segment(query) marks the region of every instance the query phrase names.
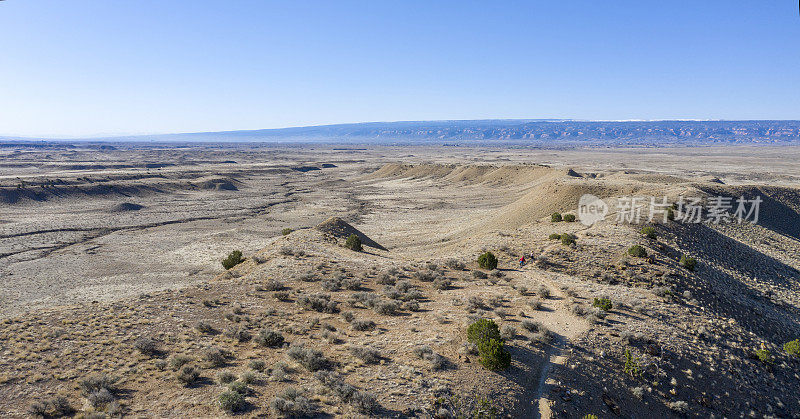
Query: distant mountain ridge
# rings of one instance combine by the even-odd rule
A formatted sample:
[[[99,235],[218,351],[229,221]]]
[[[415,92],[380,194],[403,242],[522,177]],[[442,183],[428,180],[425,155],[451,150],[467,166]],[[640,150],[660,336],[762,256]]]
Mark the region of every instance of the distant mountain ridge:
[[[694,145],[717,144],[781,144],[800,143],[800,120],[673,120],[647,121],[600,121],[527,119],[523,120],[478,120],[375,122],[270,129],[189,133],[94,138],[90,140],[123,141],[207,142],[300,142],[323,143],[375,143],[380,144],[403,143],[423,144],[428,143],[513,143],[546,146],[573,145]]]

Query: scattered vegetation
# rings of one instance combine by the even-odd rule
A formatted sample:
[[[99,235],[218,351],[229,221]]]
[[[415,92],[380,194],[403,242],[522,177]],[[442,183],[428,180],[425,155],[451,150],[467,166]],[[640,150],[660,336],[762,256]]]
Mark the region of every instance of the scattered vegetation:
[[[484,367],[490,370],[500,370],[510,367],[511,356],[504,346],[504,340],[501,338],[499,329],[496,323],[490,320],[484,319],[479,319],[468,327],[467,332],[467,340],[478,346],[479,361]]]
[[[348,249],[359,252],[363,251],[362,250],[362,243],[360,238],[355,234],[351,234],[347,239],[345,245]]]
[[[224,269],[228,270],[239,264],[243,262],[242,256],[242,252],[238,250],[234,250],[224,259],[222,260],[222,264]]]
[[[563,220],[566,222],[575,222],[576,220],[576,216],[573,214],[564,214],[563,216]]]
[[[697,260],[693,258],[686,255],[682,255],[680,259],[679,264],[686,269],[690,271],[694,271],[696,267],[697,263]]]
[[[245,405],[245,400],[244,395],[236,391],[231,390],[227,390],[220,394],[218,399],[220,407],[223,411],[230,412],[235,412],[239,411],[243,409]]]
[[[325,358],[321,351],[311,348],[306,348],[302,345],[291,346],[287,352],[287,356],[297,362],[309,371],[316,371],[330,368],[331,364],[329,360]]]
[[[574,236],[568,233],[563,233],[561,236],[561,244],[565,246],[570,246],[576,243],[575,238]]]
[[[284,235],[285,236],[293,232],[294,230],[290,228],[283,228],[281,232],[283,236]]]
[[[551,215],[551,222],[561,222],[562,220],[563,219],[561,214],[557,212],[556,212]]]
[[[624,355],[624,359],[623,372],[628,375],[632,377],[636,378],[641,376],[643,371],[639,361],[641,360],[638,357],[634,358],[629,349],[625,349]]]
[[[551,240],[560,240],[562,235],[558,233],[552,233],[547,237]]]
[[[270,329],[264,329],[260,330],[255,339],[256,343],[262,346],[269,347],[279,347],[283,345],[284,341],[284,337],[280,333]]]
[[[634,245],[628,249],[628,254],[634,257],[643,258],[647,257],[647,253],[644,247],[640,245]]]
[[[612,309],[613,307],[612,301],[608,298],[594,298],[592,305],[594,307],[596,307],[604,311],[608,311]]]
[[[479,256],[477,261],[480,268],[488,270],[493,270],[497,268],[498,261],[493,253],[487,251]]]
[[[655,240],[657,238],[656,231],[653,227],[648,226],[641,228],[641,234],[645,237],[651,240]]]
[[[791,356],[796,357],[800,357],[800,339],[794,339],[794,340],[784,343],[783,348],[786,353]]]

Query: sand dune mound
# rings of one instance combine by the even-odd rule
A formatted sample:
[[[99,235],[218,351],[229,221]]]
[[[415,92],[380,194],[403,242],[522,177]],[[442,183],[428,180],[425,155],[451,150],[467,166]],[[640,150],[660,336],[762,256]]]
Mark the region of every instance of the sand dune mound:
[[[206,190],[225,191],[238,191],[237,183],[241,183],[236,180],[231,178],[219,176],[211,176],[213,177],[201,178],[195,185],[202,189]]]
[[[139,204],[126,202],[118,204],[112,208],[111,212],[123,212],[136,211],[140,210],[144,208],[144,206]]]
[[[449,182],[475,184],[485,183],[500,185],[512,185],[529,183],[544,177],[558,172],[553,169],[545,166],[535,165],[505,165],[501,166],[491,165],[424,164],[412,165],[407,164],[391,163],[384,166],[366,177],[368,179],[434,179]]]
[[[316,226],[316,229],[332,236],[338,239],[345,239],[352,234],[356,235],[360,238],[363,245],[382,250],[388,250],[382,246],[348,223],[337,217],[331,217],[322,223]]]

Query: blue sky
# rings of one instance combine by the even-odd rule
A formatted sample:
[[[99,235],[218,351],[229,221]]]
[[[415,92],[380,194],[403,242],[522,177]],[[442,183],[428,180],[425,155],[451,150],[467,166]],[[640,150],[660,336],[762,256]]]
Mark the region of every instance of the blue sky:
[[[650,119],[800,119],[800,22],[797,1],[760,0],[744,1],[462,1],[210,1],[8,0],[0,2],[0,135],[69,136],[233,130],[369,121],[506,118]]]

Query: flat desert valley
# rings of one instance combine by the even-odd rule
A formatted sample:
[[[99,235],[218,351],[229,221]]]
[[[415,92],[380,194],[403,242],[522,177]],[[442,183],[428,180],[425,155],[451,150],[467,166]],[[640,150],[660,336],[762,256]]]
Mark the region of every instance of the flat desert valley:
[[[208,144],[47,144],[40,146],[0,147],[0,416],[220,417],[230,414],[251,417],[585,417],[800,417],[800,358],[785,346],[800,335],[800,146],[665,147],[560,149],[462,146],[400,146]],[[588,193],[608,201],[633,196],[665,198],[670,204],[682,197],[761,197],[758,223],[683,223],[675,219],[616,223],[613,205],[606,220],[587,226],[580,222],[552,221],[552,213],[576,215],[579,198]],[[486,369],[466,328],[479,319],[491,319],[499,326],[512,366],[499,372]],[[488,250],[498,258],[497,269],[481,269],[476,259]],[[241,251],[244,261],[226,270],[220,262],[235,249]],[[343,246],[352,233],[362,239],[362,252]]]

